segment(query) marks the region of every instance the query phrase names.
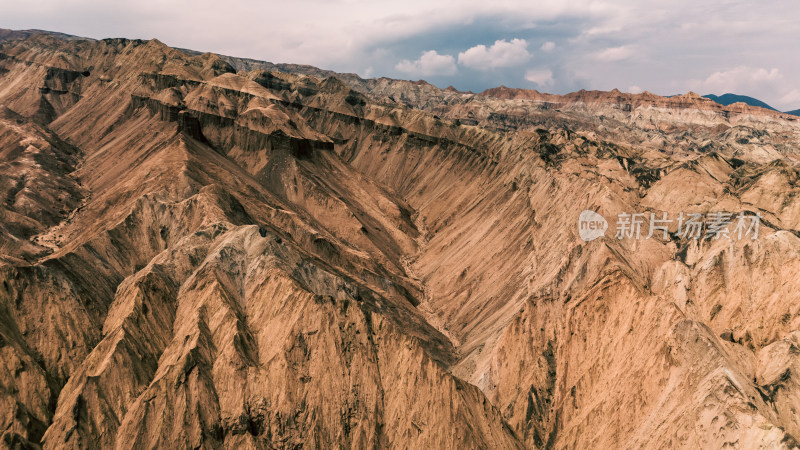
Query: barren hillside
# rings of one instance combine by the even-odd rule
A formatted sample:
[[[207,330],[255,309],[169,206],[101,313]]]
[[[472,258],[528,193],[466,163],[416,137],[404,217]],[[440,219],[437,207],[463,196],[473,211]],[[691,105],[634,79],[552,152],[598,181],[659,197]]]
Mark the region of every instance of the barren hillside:
[[[500,87],[478,94],[439,89],[427,83],[340,75],[306,66],[283,65],[177,50],[155,40],[92,40],[35,32],[1,32],[0,45],[0,445],[13,448],[667,448],[791,448],[800,440],[800,207],[800,118],[741,104],[723,106],[691,93],[676,97],[583,91],[563,96]],[[674,220],[665,234],[617,239],[618,215],[718,214],[760,219],[759,233],[731,239],[683,235]],[[609,221],[606,235],[587,242],[580,238],[578,219],[583,210],[595,211]]]

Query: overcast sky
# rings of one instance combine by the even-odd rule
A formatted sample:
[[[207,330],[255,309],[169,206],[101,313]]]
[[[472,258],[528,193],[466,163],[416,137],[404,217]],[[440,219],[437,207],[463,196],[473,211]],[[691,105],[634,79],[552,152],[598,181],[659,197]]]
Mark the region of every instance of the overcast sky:
[[[635,92],[646,90],[665,96],[692,90],[701,94],[731,92],[756,97],[781,110],[800,108],[800,9],[797,0],[732,1],[674,0],[466,0],[458,1],[408,0],[388,2],[355,0],[258,2],[222,0],[105,2],[64,0],[32,2],[3,0],[0,4],[0,27],[15,29],[39,28],[90,37],[156,38],[172,46],[278,62],[302,63],[363,76],[427,80],[438,86],[477,91],[502,85],[562,94],[583,88]]]

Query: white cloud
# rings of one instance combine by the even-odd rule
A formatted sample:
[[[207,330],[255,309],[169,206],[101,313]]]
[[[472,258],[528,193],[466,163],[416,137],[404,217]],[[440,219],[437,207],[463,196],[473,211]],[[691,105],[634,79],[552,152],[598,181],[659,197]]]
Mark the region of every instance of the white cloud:
[[[404,60],[400,61],[395,67],[396,70],[412,75],[417,76],[452,75],[458,71],[455,62],[455,58],[450,55],[440,55],[434,50],[423,52],[420,58],[414,61]]]
[[[547,41],[541,45],[540,50],[544,52],[549,52],[555,49],[555,43],[551,41]]]
[[[536,84],[541,87],[552,86],[554,82],[553,75],[552,71],[543,69],[537,69],[533,70],[528,70],[525,74],[525,78],[526,80]]]
[[[512,39],[511,41],[497,40],[492,46],[487,48],[485,45],[478,45],[469,49],[458,54],[458,63],[471,68],[481,70],[486,70],[495,68],[516,66],[529,60],[531,56],[527,49],[527,41],[523,39]]]
[[[640,86],[636,85],[631,85],[633,86],[629,86],[626,91],[629,93],[634,94],[638,94],[643,92],[643,90]]]
[[[624,60],[629,58],[635,54],[635,48],[631,45],[626,45],[617,47],[607,48],[595,54],[595,59],[606,62],[614,62]]]
[[[792,110],[796,109],[800,109],[800,90],[796,89],[792,89],[791,91],[787,93],[782,97],[781,97],[779,105],[786,105],[787,109],[792,107]]]
[[[614,25],[607,26],[593,27],[587,30],[582,33],[581,37],[590,37],[594,36],[611,34],[619,32],[622,30],[620,26]]]
[[[699,87],[709,91],[720,93],[732,92],[737,93],[768,83],[774,83],[782,80],[782,75],[777,68],[768,69],[762,68],[755,68],[747,66],[740,66],[727,70],[714,72],[703,81],[695,84]]]

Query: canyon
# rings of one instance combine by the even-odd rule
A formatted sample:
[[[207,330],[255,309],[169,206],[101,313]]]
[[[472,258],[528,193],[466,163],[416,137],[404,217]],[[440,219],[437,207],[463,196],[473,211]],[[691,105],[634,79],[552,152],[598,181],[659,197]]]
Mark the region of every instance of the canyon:
[[[10,448],[758,448],[795,448],[800,437],[800,171],[800,117],[738,103],[724,106],[690,92],[676,97],[587,90],[561,96],[501,87],[478,93],[441,89],[422,81],[370,79],[299,65],[281,64],[175,49],[156,40],[86,39],[53,33],[3,31],[0,39],[0,445]],[[740,239],[682,238],[674,221],[665,235],[619,240],[614,230],[620,214],[709,214],[722,211],[760,217],[759,235]],[[606,235],[588,242],[579,238],[578,217],[587,209],[609,220]]]

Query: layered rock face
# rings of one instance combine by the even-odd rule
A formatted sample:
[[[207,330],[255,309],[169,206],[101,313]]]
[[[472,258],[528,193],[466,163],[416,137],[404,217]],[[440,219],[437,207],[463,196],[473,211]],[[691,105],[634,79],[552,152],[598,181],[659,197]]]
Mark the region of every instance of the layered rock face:
[[[725,107],[690,94],[673,98],[587,91],[561,97],[504,88],[477,94],[438,89],[425,83],[338,75],[316,69],[178,51],[157,41],[89,40],[33,32],[4,32],[0,40],[0,446],[18,448],[537,448],[794,447],[800,437],[800,302],[800,202],[796,162],[800,149],[800,125],[794,117],[740,105]],[[758,237],[709,239],[680,235],[676,222],[648,239],[615,238],[618,214],[708,214],[722,211],[761,218]],[[579,237],[578,218],[583,210],[593,210],[610,221],[605,236],[586,242]]]

